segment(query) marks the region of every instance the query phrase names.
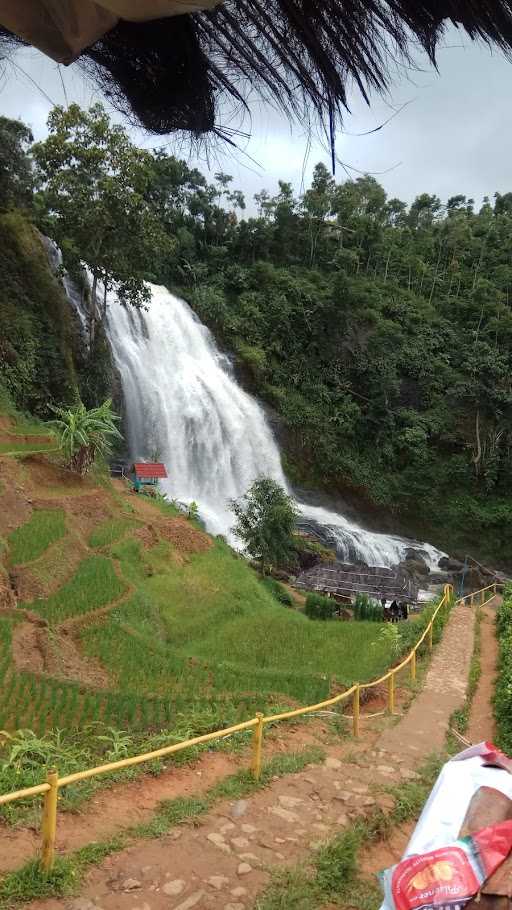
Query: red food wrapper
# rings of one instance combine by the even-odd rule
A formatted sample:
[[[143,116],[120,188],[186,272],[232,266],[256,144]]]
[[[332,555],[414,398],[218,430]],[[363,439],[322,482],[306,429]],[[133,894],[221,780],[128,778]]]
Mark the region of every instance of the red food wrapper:
[[[458,840],[454,843],[427,853],[410,856],[380,874],[385,897],[384,907],[388,910],[460,910],[480,889],[483,884],[508,856],[512,848],[512,819],[483,829],[473,835]]]

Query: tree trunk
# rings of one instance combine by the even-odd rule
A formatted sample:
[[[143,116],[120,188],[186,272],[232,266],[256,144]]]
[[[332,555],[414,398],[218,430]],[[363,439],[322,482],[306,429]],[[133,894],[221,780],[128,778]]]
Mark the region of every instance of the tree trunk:
[[[388,282],[387,281],[389,268],[391,253],[391,247],[390,249],[387,258],[386,262],[384,279],[384,283]]]
[[[98,279],[96,273],[93,277],[93,281],[90,294],[89,309],[89,348],[92,352],[95,337],[96,319],[96,296]]]
[[[480,417],[479,408],[477,408],[475,423],[475,436],[476,452],[473,458],[473,463],[475,467],[475,473],[478,478],[480,471],[480,465],[482,456],[482,452],[480,432]]]
[[[104,320],[106,316],[107,304],[107,277],[105,273],[104,280],[104,292],[103,296],[102,315],[102,320]]]

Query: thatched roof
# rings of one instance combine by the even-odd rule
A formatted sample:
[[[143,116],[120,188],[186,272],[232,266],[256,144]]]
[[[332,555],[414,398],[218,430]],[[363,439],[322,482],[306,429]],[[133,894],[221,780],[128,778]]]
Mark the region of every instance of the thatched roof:
[[[367,98],[368,90],[387,88],[389,63],[397,57],[409,63],[411,48],[419,42],[435,64],[435,51],[446,25],[451,22],[463,28],[473,40],[479,38],[509,53],[512,46],[512,0],[283,0],[226,0],[217,6],[214,0],[81,0],[0,0],[0,35],[6,44],[21,40],[37,45],[55,58],[69,61],[78,54],[78,64],[88,72],[117,108],[150,131],[163,134],[176,130],[189,130],[199,134],[217,129],[216,112],[226,109],[226,100],[244,106],[253,96],[278,106],[286,113],[306,120],[312,113],[340,115],[347,102],[346,89],[353,81]]]

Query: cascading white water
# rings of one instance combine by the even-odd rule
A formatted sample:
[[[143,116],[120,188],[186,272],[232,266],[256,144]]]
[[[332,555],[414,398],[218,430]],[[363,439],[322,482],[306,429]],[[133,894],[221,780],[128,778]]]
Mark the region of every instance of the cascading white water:
[[[227,359],[218,349],[210,332],[198,319],[186,303],[173,295],[164,287],[151,286],[152,300],[146,312],[121,305],[114,297],[110,298],[107,330],[115,361],[121,377],[127,413],[128,441],[132,458],[163,460],[167,466],[169,478],[165,485],[171,496],[182,501],[196,501],[209,531],[228,535],[233,521],[228,500],[240,497],[258,476],[270,476],[288,489],[278,448],[261,406],[236,383]],[[443,554],[429,545],[393,536],[366,531],[337,513],[298,502],[299,511],[308,523],[322,527],[322,534],[336,545],[339,558],[348,561],[360,560],[370,565],[393,566],[399,563],[408,547],[422,548],[433,568]]]

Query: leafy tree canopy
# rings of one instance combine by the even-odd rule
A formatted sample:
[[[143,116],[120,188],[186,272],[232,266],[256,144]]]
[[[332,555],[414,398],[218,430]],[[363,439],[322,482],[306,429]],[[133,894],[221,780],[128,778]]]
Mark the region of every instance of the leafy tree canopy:
[[[273,479],[264,477],[256,480],[246,494],[239,501],[232,501],[231,507],[236,519],[233,531],[244,544],[248,553],[260,562],[262,576],[269,566],[283,563],[290,557],[293,547],[292,535],[295,528],[297,516],[293,498],[277,483]]]
[[[140,306],[148,302],[149,294],[145,281],[151,278],[156,257],[164,255],[173,246],[147,197],[152,175],[153,155],[132,145],[123,127],[111,124],[102,106],[98,103],[85,112],[73,103],[66,109],[55,107],[48,117],[49,137],[32,148],[42,195],[40,205],[45,210],[43,225],[60,246],[66,263],[72,267],[84,262],[93,274],[93,281],[89,313],[92,339],[98,314],[96,298],[98,280],[103,283],[103,312],[108,290],[115,288],[120,296],[133,305]]]

